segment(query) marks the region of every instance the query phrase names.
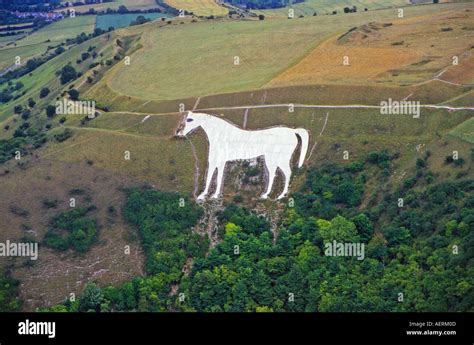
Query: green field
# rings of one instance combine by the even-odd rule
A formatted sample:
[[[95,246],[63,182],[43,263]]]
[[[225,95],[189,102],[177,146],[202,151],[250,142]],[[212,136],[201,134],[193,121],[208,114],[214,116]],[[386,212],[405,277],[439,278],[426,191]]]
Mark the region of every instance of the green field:
[[[57,44],[64,41],[68,38],[73,38],[83,32],[87,34],[92,33],[95,27],[95,16],[76,16],[78,17],[64,19],[51,24],[31,34],[20,40],[16,41],[16,46],[3,47],[0,51],[0,69],[4,68],[13,64],[16,56],[20,56],[22,58],[23,62],[32,57],[45,52],[48,46]]]
[[[194,14],[198,16],[211,16],[209,15],[218,16],[223,16],[227,15],[228,11],[226,7],[219,5],[216,0],[164,0],[168,5],[175,8],[179,10],[185,10]]]
[[[264,14],[267,16],[279,16],[284,17],[288,16],[288,11],[290,8],[294,10],[294,15],[298,16],[302,15],[307,16],[312,16],[315,12],[319,15],[331,14],[334,11],[343,12],[344,7],[351,7],[356,6],[358,11],[364,11],[365,8],[372,10],[384,8],[397,7],[409,5],[409,0],[354,0],[356,1],[348,0],[307,0],[301,3],[295,4],[290,7],[257,11],[255,12]]]
[[[331,36],[343,33],[352,27],[375,21],[381,22],[396,20],[397,12],[393,9],[358,13],[347,15],[308,17],[291,20],[240,21],[204,22],[181,25],[174,25],[158,28],[151,25],[143,29],[142,49],[133,55],[131,66],[118,66],[109,77],[108,84],[115,93],[151,100],[168,100],[221,93],[234,92],[260,88],[276,76],[299,61],[322,41]],[[405,18],[437,13],[439,9],[437,5],[408,7],[405,11]],[[441,5],[450,9],[466,9],[466,4]],[[235,56],[240,57],[240,65],[234,65]]]
[[[108,30],[109,27],[120,28],[126,27],[139,16],[144,16],[145,18],[153,20],[157,18],[165,18],[170,17],[166,14],[160,13],[153,13],[139,14],[135,13],[133,14],[117,14],[101,15],[97,16],[96,23],[96,28],[104,30]]]
[[[117,10],[121,5],[126,6],[130,10],[145,10],[158,7],[155,0],[115,0],[112,2],[108,2],[96,4],[77,6],[72,7],[79,13],[89,11],[89,9],[93,9],[97,11],[104,11],[109,8],[115,10]],[[63,9],[56,11],[60,12],[64,10]],[[64,2],[71,2],[69,1],[61,1]]]
[[[467,141],[472,144],[474,144],[474,118],[470,118],[470,119],[462,123],[450,132],[450,134],[463,140]]]

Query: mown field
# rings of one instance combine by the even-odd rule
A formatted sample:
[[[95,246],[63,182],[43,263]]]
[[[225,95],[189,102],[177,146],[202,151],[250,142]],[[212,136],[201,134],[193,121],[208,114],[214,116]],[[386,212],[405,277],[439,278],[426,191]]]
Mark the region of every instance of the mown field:
[[[260,88],[300,62],[322,42],[331,37],[337,37],[353,27],[376,21],[380,23],[397,21],[397,12],[393,9],[343,15],[314,17],[289,20],[241,21],[204,22],[172,25],[159,28],[152,25],[143,27],[142,49],[132,56],[131,66],[119,66],[104,80],[114,93],[150,100],[168,100],[247,90]],[[435,15],[440,9],[465,11],[469,4],[453,4],[418,6],[410,7],[405,10],[405,20],[419,16]],[[419,61],[419,55],[412,56],[408,49],[403,49],[406,58],[401,55],[392,57],[393,63],[385,68],[403,67],[403,63],[415,63]],[[374,48],[374,52],[362,60],[363,71],[373,66],[375,75],[383,70],[384,63],[372,64],[371,60],[381,51]],[[341,61],[346,48],[335,46],[338,50],[333,53],[339,58],[332,57],[332,64]],[[354,55],[364,55],[364,47],[354,47]],[[398,52],[397,48],[389,45],[386,53]],[[342,71],[338,78],[342,83],[346,75]],[[318,83],[325,83],[325,78],[319,78]],[[238,65],[234,64],[236,57],[240,60]],[[430,53],[421,50],[421,55]],[[347,48],[347,52],[351,55],[351,48]],[[324,66],[318,66],[324,73]],[[381,65],[379,71],[374,68]],[[357,56],[352,63],[357,63]]]
[[[216,0],[164,0],[168,5],[177,9],[185,10],[194,14],[198,16],[211,16],[209,15],[218,16],[225,16],[228,12],[227,8],[217,4]]]
[[[119,28],[130,26],[131,22],[135,21],[139,15],[149,19],[153,20],[157,18],[165,18],[170,17],[166,14],[160,13],[147,13],[139,14],[135,13],[131,14],[117,14],[101,15],[97,16],[96,23],[96,28],[104,30],[108,30],[110,27]]]
[[[85,12],[89,11],[91,8],[97,11],[104,11],[110,8],[116,10],[121,6],[126,6],[130,10],[145,10],[158,7],[155,0],[115,0],[110,2],[95,4],[76,6],[72,7],[77,13]],[[56,11],[62,11],[62,9]],[[61,1],[64,2],[69,2],[67,1]]]

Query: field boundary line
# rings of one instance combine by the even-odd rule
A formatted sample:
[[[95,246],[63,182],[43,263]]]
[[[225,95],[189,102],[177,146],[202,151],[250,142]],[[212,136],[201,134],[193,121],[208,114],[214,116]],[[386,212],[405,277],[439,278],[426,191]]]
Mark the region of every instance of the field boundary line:
[[[384,107],[377,105],[348,104],[346,105],[323,105],[301,104],[296,104],[284,103],[282,104],[260,105],[248,105],[225,107],[213,107],[209,108],[197,109],[197,111],[216,110],[231,110],[246,109],[275,108],[287,107],[301,108],[340,109],[380,109]],[[423,104],[419,107],[424,108],[443,109],[452,111],[463,110],[474,110],[474,106],[472,107],[453,107],[445,105]]]

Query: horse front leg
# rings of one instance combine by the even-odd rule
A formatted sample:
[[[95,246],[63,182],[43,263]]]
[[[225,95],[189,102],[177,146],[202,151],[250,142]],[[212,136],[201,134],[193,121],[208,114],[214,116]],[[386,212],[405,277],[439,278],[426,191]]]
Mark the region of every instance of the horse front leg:
[[[225,161],[223,164],[219,164],[217,167],[218,171],[217,174],[216,185],[216,189],[212,197],[212,198],[216,199],[219,198],[220,195],[223,187],[224,173],[225,167]]]
[[[259,197],[266,200],[271,192],[273,184],[276,174],[276,167],[268,167],[267,165],[268,175],[268,181],[267,188],[266,192]]]
[[[196,198],[199,200],[204,200],[209,190],[215,170],[218,167],[213,163],[209,162],[209,165],[207,173],[205,188],[203,192]]]

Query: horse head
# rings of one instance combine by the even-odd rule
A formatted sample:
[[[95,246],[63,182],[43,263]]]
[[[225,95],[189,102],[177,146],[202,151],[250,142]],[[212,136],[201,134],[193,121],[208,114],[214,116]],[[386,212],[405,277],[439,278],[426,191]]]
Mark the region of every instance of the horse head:
[[[176,136],[184,137],[185,136],[197,128],[200,127],[207,118],[207,114],[194,113],[190,111],[188,111],[183,120],[179,126],[176,132]]]

